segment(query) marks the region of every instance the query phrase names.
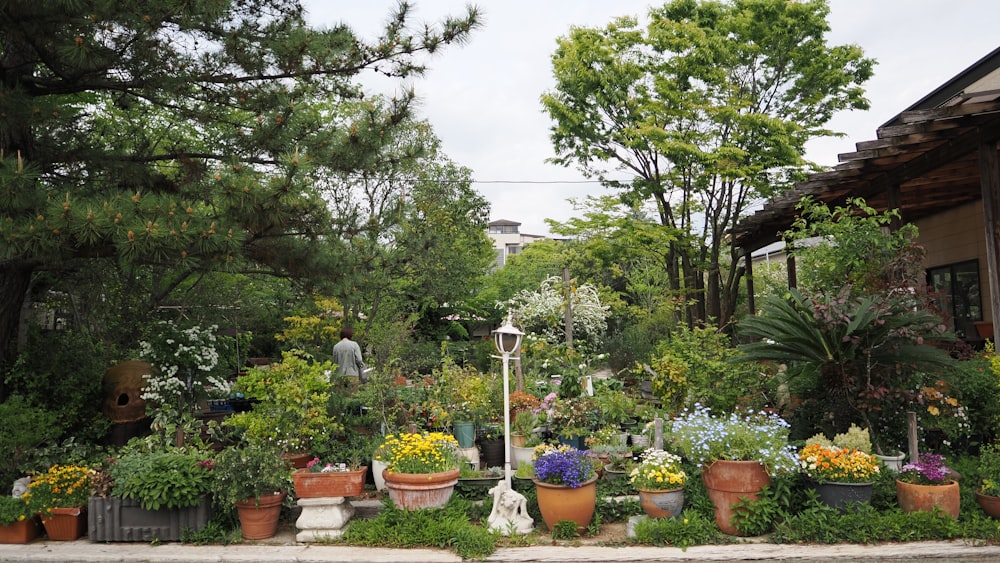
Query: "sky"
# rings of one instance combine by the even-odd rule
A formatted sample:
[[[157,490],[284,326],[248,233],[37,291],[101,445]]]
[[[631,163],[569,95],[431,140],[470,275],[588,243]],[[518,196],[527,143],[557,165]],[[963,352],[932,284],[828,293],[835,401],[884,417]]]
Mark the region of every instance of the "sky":
[[[474,188],[491,203],[490,221],[504,219],[521,222],[520,233],[549,236],[546,218],[563,221],[582,214],[574,209],[569,198],[583,199],[588,195],[607,195],[613,192],[584,179],[579,171],[545,162],[555,156],[549,136],[552,123],[540,104],[540,95],[554,87],[550,61],[558,38],[567,34],[571,26],[602,27],[618,16],[643,16],[654,2],[627,0],[485,0],[475,4],[482,10],[484,23],[464,45],[447,47],[428,61],[429,69],[422,77],[402,83],[386,83],[369,76],[363,79],[373,90],[388,93],[412,86],[420,100],[417,117],[429,121],[450,160],[473,170]],[[873,77],[864,86],[872,107],[866,111],[841,112],[827,125],[847,137],[811,141],[805,157],[826,167],[837,164],[837,154],[855,151],[855,143],[874,139],[879,126],[999,46],[1000,1],[994,0],[831,0],[827,41],[829,45],[855,44],[877,62]],[[376,38],[396,0],[304,0],[310,24],[322,28],[345,22],[364,38]],[[414,0],[413,21],[433,23],[448,15],[461,16],[469,2],[462,0]]]

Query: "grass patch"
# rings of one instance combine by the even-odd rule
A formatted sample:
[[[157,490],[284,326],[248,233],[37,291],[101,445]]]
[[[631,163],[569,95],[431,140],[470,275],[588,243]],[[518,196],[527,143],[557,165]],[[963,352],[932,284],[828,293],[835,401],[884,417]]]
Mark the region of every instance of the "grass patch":
[[[343,537],[344,542],[356,545],[390,547],[436,547],[454,550],[460,557],[474,559],[487,557],[496,550],[496,535],[484,528],[471,523],[469,517],[471,507],[469,501],[454,496],[444,508],[408,511],[399,509],[388,499],[383,500],[382,510],[376,518],[352,521]]]

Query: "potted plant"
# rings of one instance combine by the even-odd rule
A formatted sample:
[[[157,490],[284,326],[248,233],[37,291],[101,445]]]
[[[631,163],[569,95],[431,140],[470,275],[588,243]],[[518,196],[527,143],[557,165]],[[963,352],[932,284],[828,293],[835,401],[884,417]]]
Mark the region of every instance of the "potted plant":
[[[799,453],[799,461],[802,471],[812,480],[822,502],[837,509],[843,509],[851,502],[870,502],[874,480],[880,472],[880,467],[875,457],[858,449],[843,448],[833,445],[826,446],[820,443],[813,443],[805,446]]]
[[[976,494],[977,502],[987,515],[993,518],[1000,518],[1000,445],[993,443],[981,447],[977,468],[980,480],[980,486]]]
[[[87,505],[90,492],[93,469],[79,465],[61,465],[57,464],[50,467],[46,472],[33,476],[24,497],[32,511],[39,513],[49,539],[73,541],[85,534],[87,525]]]
[[[952,471],[945,465],[943,456],[938,454],[922,454],[917,461],[905,464],[901,469],[896,479],[897,499],[903,512],[932,511],[936,505],[944,512],[957,519],[959,514],[960,502],[960,492],[958,483],[953,477]]]
[[[640,463],[630,472],[630,482],[639,491],[640,503],[645,513],[652,518],[675,517],[682,511],[684,503],[684,486],[687,476],[681,468],[681,457],[663,450],[649,449],[642,454]]]
[[[216,505],[222,507],[236,506],[241,524],[243,537],[247,539],[263,539],[273,536],[276,532],[282,504],[291,485],[291,468],[281,456],[282,450],[276,444],[261,440],[248,440],[237,446],[224,449],[216,456],[213,468],[212,491]]]
[[[330,386],[329,375],[335,368],[330,362],[313,362],[302,351],[293,350],[284,353],[282,362],[271,366],[257,367],[238,377],[234,389],[257,401],[251,410],[234,414],[226,419],[222,425],[234,429],[248,440],[273,442],[296,468],[302,468],[312,457],[311,448],[314,441],[329,440],[334,433],[342,431],[342,426],[328,415],[327,408]]]
[[[591,430],[597,422],[595,405],[591,397],[572,397],[568,398],[556,397],[550,404],[547,414],[547,425],[549,429],[560,441],[576,449],[583,449],[585,437],[590,434]]]
[[[596,404],[603,424],[618,426],[623,432],[636,426],[636,412],[637,402],[634,397],[620,390],[605,389],[595,395]]]
[[[4,496],[0,498],[0,543],[7,544],[21,544],[28,543],[39,535],[41,531],[41,525],[38,517],[23,497]]]
[[[726,416],[715,416],[709,408],[696,404],[694,409],[675,418],[670,424],[669,439],[683,456],[702,469],[702,479],[715,508],[716,523],[725,534],[738,535],[738,531],[731,521],[733,513],[732,506],[741,499],[758,500],[761,489],[770,483],[770,475],[795,470],[798,466],[796,456],[788,441],[789,424],[776,415],[763,412],[734,412]]]
[[[292,474],[295,496],[301,498],[352,497],[360,495],[363,490],[368,467],[361,465],[356,459],[351,463],[339,462],[335,463],[322,461],[317,457],[309,461],[305,468],[296,469]]]
[[[408,510],[443,507],[447,502],[457,483],[459,472],[458,444],[454,437],[440,432],[391,434],[386,435],[375,457],[386,465],[383,475],[390,498],[397,507]]]
[[[98,471],[98,475],[107,475],[100,490],[95,490],[88,500],[89,536],[92,541],[179,541],[184,530],[198,531],[206,526],[211,514],[212,461],[208,453],[192,448],[169,448],[164,451],[147,451],[140,446],[141,442],[132,442]]]
[[[533,476],[539,509],[546,524],[551,531],[560,520],[570,520],[575,522],[579,529],[586,528],[592,518],[596,503],[596,484],[597,476],[594,457],[590,454],[564,444],[558,446],[546,445],[538,446],[533,464]]]
[[[537,417],[532,410],[527,409],[523,410],[518,410],[513,417],[511,425],[511,445],[517,447],[525,447],[528,439],[535,431],[537,421]]]

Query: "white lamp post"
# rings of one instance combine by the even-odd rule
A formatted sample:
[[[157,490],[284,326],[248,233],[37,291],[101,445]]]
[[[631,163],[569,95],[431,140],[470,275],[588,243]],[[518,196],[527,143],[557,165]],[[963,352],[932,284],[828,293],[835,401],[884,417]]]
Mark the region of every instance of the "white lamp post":
[[[511,355],[520,352],[520,346],[524,333],[512,325],[509,313],[508,317],[502,326],[494,331],[496,348],[501,355],[503,363],[504,418],[504,446],[505,468],[505,481],[507,488],[511,490],[511,460],[510,433],[509,388],[509,362]]]

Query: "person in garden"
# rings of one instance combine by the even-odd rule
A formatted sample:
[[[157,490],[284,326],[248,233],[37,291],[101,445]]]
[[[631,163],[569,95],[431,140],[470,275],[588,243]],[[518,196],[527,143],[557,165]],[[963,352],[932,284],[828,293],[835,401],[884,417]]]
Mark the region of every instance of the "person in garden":
[[[349,326],[344,326],[340,331],[341,340],[333,347],[333,360],[338,366],[338,375],[360,378],[361,374],[365,372],[366,368],[362,355],[360,347],[356,342],[352,340],[354,333],[353,328]]]

